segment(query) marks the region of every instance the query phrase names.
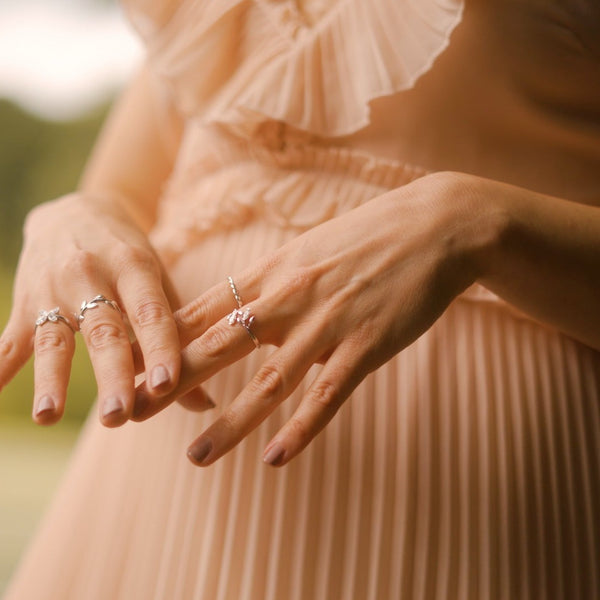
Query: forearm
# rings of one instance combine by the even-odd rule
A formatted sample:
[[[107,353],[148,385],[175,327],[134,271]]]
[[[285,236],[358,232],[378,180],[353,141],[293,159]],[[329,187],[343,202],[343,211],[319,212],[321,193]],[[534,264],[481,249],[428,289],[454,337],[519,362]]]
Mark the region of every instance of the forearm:
[[[100,200],[111,202],[116,200],[123,205],[141,228],[146,231],[151,227],[155,219],[157,203],[163,185],[172,170],[181,136],[182,124],[177,114],[160,93],[157,83],[147,70],[142,70],[126,89],[113,108],[97,141],[80,183],[79,189]]]
[[[500,183],[474,178],[470,185],[471,202],[475,204],[474,210],[487,215],[489,228],[482,251],[476,254],[481,283],[507,301],[539,321],[552,325],[567,334],[595,348],[600,349],[600,231],[600,208],[571,202]]]

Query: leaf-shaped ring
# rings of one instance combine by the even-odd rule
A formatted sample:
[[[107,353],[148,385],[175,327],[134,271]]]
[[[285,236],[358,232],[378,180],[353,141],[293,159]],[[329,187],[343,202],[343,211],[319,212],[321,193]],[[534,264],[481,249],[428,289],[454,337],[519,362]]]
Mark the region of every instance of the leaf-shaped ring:
[[[76,316],[77,322],[80,327],[85,317],[85,313],[87,310],[97,308],[100,304],[104,304],[110,307],[115,310],[122,316],[122,312],[116,301],[109,299],[102,295],[97,295],[89,301],[84,300],[81,304],[79,312]]]

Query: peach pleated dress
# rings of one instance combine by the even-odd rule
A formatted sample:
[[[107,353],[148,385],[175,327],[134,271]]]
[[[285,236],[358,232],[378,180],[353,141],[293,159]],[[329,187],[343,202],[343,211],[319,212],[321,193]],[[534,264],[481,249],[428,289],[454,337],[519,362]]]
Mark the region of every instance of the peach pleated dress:
[[[316,370],[278,410],[224,458],[209,468],[194,468],[186,458],[186,448],[250,380],[272,348],[264,347],[205,383],[218,408],[198,415],[175,404],[149,421],[108,431],[90,417],[61,486],[7,593],[6,600],[315,600],[600,599],[600,353],[522,314],[482,287],[474,286],[455,301],[428,332],[366,379],[323,432],[290,465],[277,469],[262,464],[262,450],[293,411]],[[431,171],[450,170],[474,173],[580,202],[600,204],[600,4],[590,0],[193,0],[127,0],[127,14],[147,45],[147,62],[163,99],[186,115],[186,127],[175,170],[165,188],[152,238],[186,302],[307,229]]]

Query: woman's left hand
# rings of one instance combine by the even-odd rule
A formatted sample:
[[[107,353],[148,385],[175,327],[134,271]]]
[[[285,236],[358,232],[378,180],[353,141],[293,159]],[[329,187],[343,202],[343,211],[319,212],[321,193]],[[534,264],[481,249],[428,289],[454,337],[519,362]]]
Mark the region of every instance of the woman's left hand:
[[[307,391],[292,417],[265,448],[264,462],[280,466],[298,454],[327,423],[367,374],[382,365],[427,330],[455,297],[477,278],[475,257],[485,237],[484,228],[475,223],[470,207],[468,177],[454,174],[434,174],[383,195],[354,210],[311,229],[233,278],[253,322],[248,327],[261,344],[271,344],[277,347],[226,411],[190,446],[189,457],[197,465],[208,465],[218,459],[248,434],[294,391],[313,363],[325,363],[323,368]],[[150,398],[141,387],[136,398],[135,420],[145,420],[217,372],[255,349],[254,341],[242,325],[231,326],[225,317],[236,307],[235,298],[225,275],[223,281],[176,313],[180,331],[186,332],[180,383],[175,391],[164,398]]]

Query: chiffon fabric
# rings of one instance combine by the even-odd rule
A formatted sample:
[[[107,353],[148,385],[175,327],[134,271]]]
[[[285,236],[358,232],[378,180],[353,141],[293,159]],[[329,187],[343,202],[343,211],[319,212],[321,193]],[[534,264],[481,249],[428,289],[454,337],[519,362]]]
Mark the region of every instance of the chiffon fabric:
[[[301,455],[279,470],[261,464],[262,450],[294,410],[319,367],[314,367],[298,390],[236,448],[210,468],[194,468],[185,457],[186,448],[250,380],[272,349],[264,347],[209,380],[205,387],[219,406],[213,411],[194,414],[175,404],[148,422],[103,430],[93,414],[84,430],[63,483],[7,593],[6,600],[194,599],[198,600],[587,599],[600,597],[600,353],[526,316],[481,286],[473,286],[453,302],[432,328],[392,360],[367,377],[326,428]],[[499,179],[580,202],[600,203],[600,84],[597,33],[600,9],[587,2],[415,0],[126,0],[128,16],[147,44],[148,63],[163,101],[186,116],[185,133],[174,171],[164,190],[152,239],[186,302],[309,228],[435,170],[454,169]]]

